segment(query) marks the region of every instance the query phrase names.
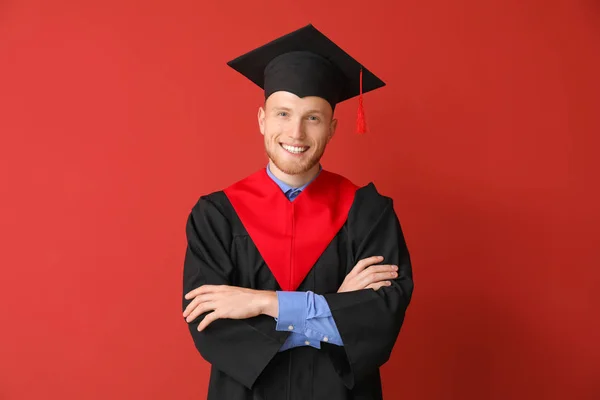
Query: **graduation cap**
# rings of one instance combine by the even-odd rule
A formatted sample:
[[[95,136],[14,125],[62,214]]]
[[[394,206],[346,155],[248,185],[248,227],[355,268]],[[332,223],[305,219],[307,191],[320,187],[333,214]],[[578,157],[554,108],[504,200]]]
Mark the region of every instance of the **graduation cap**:
[[[288,91],[300,97],[311,96],[318,96],[328,101],[333,110],[338,103],[359,95],[359,103],[357,121],[357,131],[363,134],[366,130],[362,94],[381,87],[386,84],[358,62],[313,26],[309,25],[287,34],[230,61],[227,64],[263,89],[267,98],[276,91]]]

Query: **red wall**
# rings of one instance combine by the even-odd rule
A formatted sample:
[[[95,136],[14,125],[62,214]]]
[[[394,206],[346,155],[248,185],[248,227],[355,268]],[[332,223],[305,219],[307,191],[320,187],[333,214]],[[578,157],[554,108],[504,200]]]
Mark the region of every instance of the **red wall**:
[[[363,137],[353,134],[356,100],[338,106],[340,127],[323,164],[362,185],[373,180],[380,191],[394,198],[414,262],[416,293],[391,361],[382,369],[386,399],[600,399],[599,262],[598,135],[600,131],[600,4],[596,1],[343,1],[174,2],[9,0],[0,3],[0,268],[0,399],[204,399],[209,368],[196,351],[181,316],[181,274],[185,246],[184,225],[188,212],[200,194],[219,189],[266,164],[255,118],[262,92],[224,64],[230,59],[273,38],[311,22],[386,81],[387,87],[364,96],[370,132]]]

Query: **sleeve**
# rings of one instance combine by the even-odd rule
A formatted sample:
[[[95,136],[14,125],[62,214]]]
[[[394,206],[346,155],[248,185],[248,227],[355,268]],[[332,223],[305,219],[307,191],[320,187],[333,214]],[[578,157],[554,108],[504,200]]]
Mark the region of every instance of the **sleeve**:
[[[398,265],[398,276],[389,287],[383,287],[378,290],[367,289],[351,292],[324,294],[328,303],[345,347],[330,346],[326,347],[336,371],[348,388],[352,389],[355,383],[376,372],[378,368],[388,361],[404,320],[405,313],[410,302],[414,286],[410,259],[399,221],[394,211],[392,200],[384,197],[386,204],[379,204],[369,209],[382,211],[367,217],[357,217],[350,229],[354,231],[352,240],[355,244],[355,261],[376,255],[382,255],[384,259],[383,263]]]
[[[290,333],[277,331],[272,317],[264,315],[242,320],[226,319],[217,320],[200,333],[197,329],[198,325],[207,314],[206,312],[188,324],[194,343],[201,356],[214,367],[251,389],[256,380],[284,343]],[[233,271],[237,266],[233,264],[228,250],[232,242],[232,235],[229,222],[210,199],[201,198],[191,212],[187,220],[186,228],[187,246],[184,264],[183,279],[183,311],[191,301],[184,298],[186,293],[205,284],[216,285],[230,285]]]
[[[342,346],[342,341],[330,311],[328,304],[323,295],[316,295],[313,291],[293,292],[277,291],[279,308],[276,329],[282,331],[290,331],[304,335],[309,343],[316,342],[325,342]]]

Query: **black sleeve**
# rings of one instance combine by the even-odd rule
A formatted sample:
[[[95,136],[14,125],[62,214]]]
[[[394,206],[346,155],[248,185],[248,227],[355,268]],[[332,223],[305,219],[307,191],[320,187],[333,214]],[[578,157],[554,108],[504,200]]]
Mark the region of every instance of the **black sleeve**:
[[[276,321],[270,316],[262,315],[244,320],[222,319],[216,320],[200,333],[197,329],[198,325],[208,313],[204,313],[189,324],[189,329],[196,347],[204,359],[214,367],[235,379],[245,386],[251,389],[256,380],[284,343],[289,333],[276,331]],[[232,273],[237,266],[232,263],[229,251],[232,241],[232,236],[229,222],[219,210],[217,204],[206,198],[201,198],[192,210],[187,220],[186,228],[187,244],[183,274],[183,311],[191,301],[184,298],[186,293],[205,284],[216,285],[230,285]]]
[[[354,244],[356,261],[369,257],[380,255],[384,257],[384,264],[398,265],[398,276],[389,287],[383,287],[376,291],[370,289],[341,293],[324,294],[345,346],[326,346],[334,367],[348,388],[352,389],[357,381],[375,373],[379,367],[388,361],[404,320],[405,313],[411,299],[414,286],[410,258],[398,218],[395,214],[392,199],[377,195],[374,200],[368,200],[369,204],[368,211],[363,211],[349,218],[349,229],[354,233],[351,239]]]

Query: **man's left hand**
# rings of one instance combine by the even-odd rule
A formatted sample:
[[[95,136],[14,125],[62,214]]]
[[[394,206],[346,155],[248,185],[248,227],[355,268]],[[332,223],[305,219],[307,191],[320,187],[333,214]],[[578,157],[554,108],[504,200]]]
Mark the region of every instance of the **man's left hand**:
[[[201,322],[198,327],[198,331],[202,331],[211,323],[218,319],[244,319],[254,317],[264,313],[270,315],[276,314],[277,297],[276,292],[263,291],[225,285],[204,285],[191,291],[185,295],[185,299],[193,299],[184,311],[183,315],[188,323],[194,320],[200,315],[205,313],[211,311]]]

